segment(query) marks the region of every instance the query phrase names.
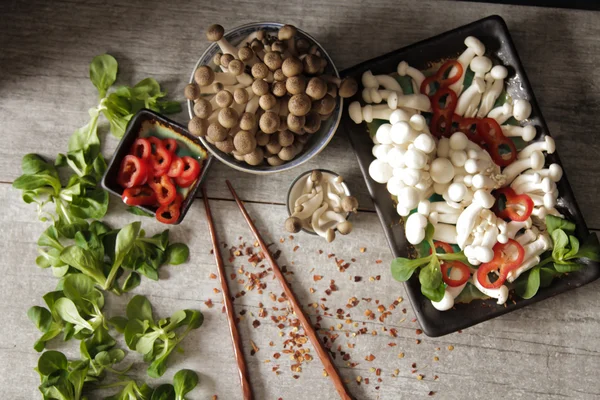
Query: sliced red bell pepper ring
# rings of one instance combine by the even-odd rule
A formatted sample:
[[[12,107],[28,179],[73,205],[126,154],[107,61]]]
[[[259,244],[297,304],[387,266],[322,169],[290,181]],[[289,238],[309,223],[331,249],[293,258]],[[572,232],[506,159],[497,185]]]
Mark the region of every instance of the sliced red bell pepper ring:
[[[451,135],[453,127],[451,126],[454,119],[454,114],[458,101],[456,93],[451,88],[441,88],[431,97],[431,102],[433,113],[430,124],[431,133],[435,136],[439,138],[443,136],[448,137]],[[443,107],[439,104],[443,102]]]
[[[534,203],[530,196],[523,194],[517,194],[510,186],[496,190],[494,194],[497,200],[493,209],[496,215],[500,218],[520,222],[526,221],[532,214],[534,206]],[[504,200],[504,208],[500,209],[502,197]]]
[[[199,176],[201,168],[200,164],[197,160],[189,156],[185,156],[181,158],[184,163],[184,170],[180,176],[184,180],[194,180]]]
[[[147,205],[155,205],[157,202],[156,194],[153,189],[148,186],[144,185],[145,186],[138,186],[127,188],[123,191],[122,198],[124,203],[132,206]]]
[[[505,167],[512,163],[517,157],[517,150],[513,141],[504,135],[498,122],[492,118],[483,118],[477,122],[477,133],[485,142],[485,146],[487,151],[490,155],[495,163],[501,167]],[[501,149],[508,150],[508,152],[502,153]]]
[[[141,159],[133,155],[126,155],[121,163],[117,178],[117,183],[124,188],[129,188],[145,184],[148,177],[148,165]]]
[[[498,243],[493,247],[494,255],[492,261],[480,265],[476,273],[476,278],[481,285],[485,288],[492,289],[500,288],[506,280],[509,272],[517,268],[522,264],[524,257],[524,249],[522,245],[515,240],[509,239],[506,244]],[[499,276],[494,282],[490,282],[489,273],[494,272]]]
[[[167,205],[163,205],[158,208],[156,212],[156,219],[160,222],[166,224],[172,224],[176,223],[180,216],[180,204],[172,203]]]
[[[150,136],[146,139],[150,142],[151,146],[152,154],[155,154],[157,148],[162,147],[164,147],[162,140],[158,138],[153,136]]]
[[[174,155],[172,160],[168,171],[167,172],[167,176],[174,178],[180,177],[184,170],[184,161],[180,158]]]
[[[435,249],[436,249],[436,253],[440,253],[437,250],[437,249],[441,249],[443,250],[445,254],[454,253],[454,250],[452,246],[448,243],[440,241],[434,241],[434,245]],[[432,251],[430,248],[430,253],[431,255]]]
[[[175,177],[175,181],[176,185],[182,188],[186,188],[191,186],[196,182],[196,178],[188,180],[184,179],[180,176],[176,178]]]
[[[468,266],[460,261],[453,260],[451,261],[443,261],[441,264],[442,279],[448,286],[453,287],[457,287],[462,285],[467,282],[470,277],[471,272]],[[460,278],[457,279],[451,278],[452,272],[456,270],[460,272]]]
[[[151,163],[154,175],[159,175],[157,176],[165,175],[169,170],[174,154],[169,152],[162,144],[156,148],[155,152],[152,156],[150,161]]]
[[[133,144],[129,153],[141,159],[147,159],[151,156],[152,152],[152,146],[149,140],[145,138],[137,138]]]
[[[429,92],[430,86],[433,82],[438,84],[438,91],[443,88],[447,87],[458,81],[462,75],[464,71],[463,66],[456,60],[448,60],[441,66],[435,74],[431,76],[426,78],[422,83],[420,89],[421,93],[430,96],[433,94]],[[450,75],[453,68],[456,68],[456,72],[451,76]]]
[[[176,140],[171,138],[166,138],[168,139],[163,139],[162,142],[163,145],[167,150],[168,151],[172,153],[175,153],[178,147],[178,144]]]
[[[165,175],[160,176],[156,176],[152,177],[149,181],[149,185],[156,194],[157,202],[161,205],[167,205],[173,202],[176,197],[177,193],[176,188],[171,178]]]

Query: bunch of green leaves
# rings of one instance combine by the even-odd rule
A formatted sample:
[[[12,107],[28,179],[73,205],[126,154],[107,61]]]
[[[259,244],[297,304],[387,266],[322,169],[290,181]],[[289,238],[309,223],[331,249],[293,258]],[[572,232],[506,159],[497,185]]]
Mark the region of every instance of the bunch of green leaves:
[[[198,383],[198,375],[194,371],[187,369],[182,369],[175,374],[173,380],[173,384],[163,384],[157,387],[152,393],[151,400],[185,400],[184,396],[195,388]]]
[[[204,317],[200,311],[186,309],[177,311],[167,318],[154,320],[151,304],[145,296],[137,295],[128,302],[126,313],[127,317],[115,317],[110,320],[120,331],[124,332],[125,340],[129,348],[144,355],[144,360],[150,363],[147,372],[150,377],[156,378],[163,375],[167,367],[167,360],[169,356],[190,331],[198,328],[202,325]]]
[[[596,235],[590,234],[584,241],[582,245],[579,240],[575,235],[576,224],[563,218],[558,217],[551,215],[547,215],[545,221],[548,234],[550,234],[553,244],[552,252],[545,257],[538,265],[534,267],[517,282],[517,292],[521,297],[528,299],[534,296],[538,291],[540,287],[546,287],[550,285],[554,278],[562,274],[577,271],[584,267],[588,261],[600,261],[600,246]]]
[[[65,355],[58,351],[46,351],[40,357],[38,361],[38,365],[36,369],[40,376],[41,382],[39,389],[43,395],[43,399],[74,400],[87,399],[82,394],[89,368],[89,362],[86,360],[68,361]]]
[[[107,321],[102,311],[104,304],[104,297],[101,291],[94,287],[94,280],[83,274],[72,274],[65,277],[61,282],[62,289],[48,293],[43,297],[47,307],[33,306],[28,311],[29,317],[43,335],[34,345],[34,349],[41,352],[44,348],[46,343],[63,332],[63,339],[68,340],[74,337],[82,342],[82,346],[85,346],[86,352],[92,358],[100,352],[111,349],[115,344],[115,340],[109,335]]]
[[[429,245],[432,250],[431,254],[425,257],[414,259],[399,257],[392,261],[391,268],[391,272],[394,279],[404,282],[409,280],[415,271],[419,269],[419,278],[422,294],[433,301],[441,301],[445,292],[445,287],[442,276],[440,261],[458,260],[466,263],[467,259],[462,252],[456,253],[437,253],[434,246],[433,238],[434,228],[432,224],[428,224],[426,229],[425,240]]]
[[[135,381],[131,379],[127,379],[116,383],[111,385],[104,386],[104,387],[123,386],[123,388],[117,393],[111,396],[105,398],[104,400],[151,400],[152,395],[154,391],[151,387],[144,383],[140,385]]]

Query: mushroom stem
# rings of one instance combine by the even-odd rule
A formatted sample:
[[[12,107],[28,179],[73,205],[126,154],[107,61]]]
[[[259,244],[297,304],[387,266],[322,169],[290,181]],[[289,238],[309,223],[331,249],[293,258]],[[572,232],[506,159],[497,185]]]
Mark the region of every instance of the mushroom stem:
[[[404,76],[408,75],[412,80],[413,93],[419,93],[421,85],[425,78],[424,74],[416,68],[412,67],[405,61],[401,61],[397,67],[397,72],[399,76]]]
[[[361,107],[359,102],[355,101],[356,102],[351,103],[348,109],[349,114],[351,118],[356,124],[360,124],[364,121],[367,122],[371,122],[375,119],[389,120],[394,110],[392,110],[386,105],[380,105],[374,106],[368,105]]]

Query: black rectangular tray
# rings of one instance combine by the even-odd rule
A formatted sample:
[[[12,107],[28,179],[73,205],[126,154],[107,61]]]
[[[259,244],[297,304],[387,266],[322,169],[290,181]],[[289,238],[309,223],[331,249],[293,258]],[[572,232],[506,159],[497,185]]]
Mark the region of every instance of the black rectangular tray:
[[[550,135],[505,22],[500,16],[491,16],[359,64],[341,72],[341,76],[352,76],[360,83],[363,72],[370,70],[375,74],[389,74],[395,72],[399,62],[404,60],[417,69],[427,69],[431,62],[457,57],[465,49],[464,40],[467,36],[475,36],[485,44],[487,56],[506,66],[510,70],[505,89],[514,98],[523,98],[529,100],[532,106],[531,122],[536,126],[539,138]],[[550,287],[541,288],[533,298],[526,300],[513,295],[505,305],[497,305],[494,299],[486,300],[475,300],[467,304],[458,303],[452,310],[441,312],[433,307],[430,301],[421,294],[418,278],[415,274],[405,285],[412,305],[424,332],[429,336],[440,336],[463,329],[589,283],[600,277],[600,263],[592,262],[580,271],[563,276],[555,280]],[[403,227],[392,199],[385,186],[372,180],[367,170],[374,157],[371,152],[373,145],[366,123],[356,124],[351,120],[346,109],[342,119],[342,127],[348,134],[358,160],[360,167],[384,230],[385,235],[394,257],[408,257],[409,244],[406,240]],[[566,176],[557,183],[559,192],[558,209],[570,220],[576,222],[578,238],[586,237],[589,233]],[[561,163],[556,153],[546,156],[546,163]],[[360,91],[347,104],[355,100],[362,101]]]

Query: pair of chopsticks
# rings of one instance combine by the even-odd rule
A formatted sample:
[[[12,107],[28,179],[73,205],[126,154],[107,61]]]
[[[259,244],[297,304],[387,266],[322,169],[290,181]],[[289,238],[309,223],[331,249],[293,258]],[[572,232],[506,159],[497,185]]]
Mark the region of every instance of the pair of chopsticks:
[[[284,277],[279,267],[257,229],[255,225],[235,191],[230,182],[226,179],[226,183],[252,232],[271,266],[274,274],[282,286],[287,298],[319,357],[327,373],[331,378],[338,393],[343,400],[352,400],[340,376],[327,351],[322,345],[309,321]],[[202,193],[216,262],[223,294],[225,308],[228,319],[229,329],[233,340],[234,352],[238,366],[238,370],[244,398],[246,400],[252,399],[252,392],[239,336],[235,322],[234,313],[226,276],[224,270],[224,264],[220,252],[206,191],[203,186]]]

